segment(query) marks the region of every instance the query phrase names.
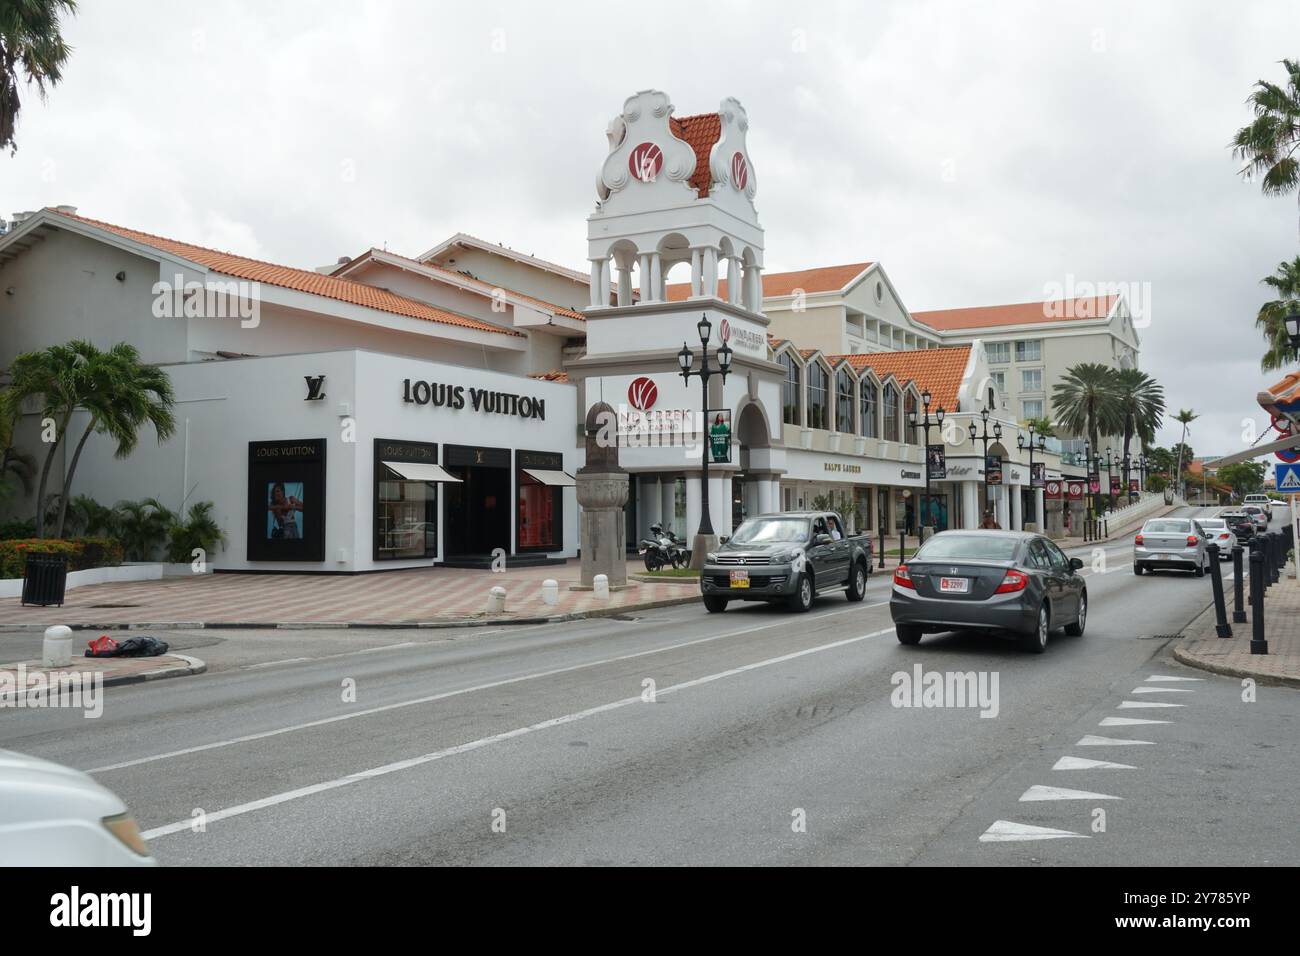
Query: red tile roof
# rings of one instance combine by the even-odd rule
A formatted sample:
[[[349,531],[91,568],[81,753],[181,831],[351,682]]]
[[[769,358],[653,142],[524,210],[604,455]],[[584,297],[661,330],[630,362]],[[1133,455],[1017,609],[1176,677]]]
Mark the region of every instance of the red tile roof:
[[[672,133],[692,147],[696,155],[697,163],[689,184],[697,190],[697,196],[708,197],[712,184],[709,162],[712,146],[719,141],[721,133],[721,119],[719,113],[707,113],[683,117],[670,117],[669,123]]]
[[[901,382],[914,381],[920,391],[930,390],[932,408],[943,407],[947,411],[959,411],[959,391],[964,374],[969,363],[971,345],[957,347],[859,354],[827,356],[835,367],[844,359],[856,369],[871,368],[881,380],[891,374]]]
[[[289,289],[411,318],[480,331],[515,336],[521,333],[447,311],[379,288],[313,271],[274,264],[154,235],[53,209],[46,209],[48,213],[84,223],[192,262],[218,273],[240,279]]]
[[[779,273],[766,273],[762,275],[763,294],[766,299],[793,295],[800,289],[807,293],[827,292],[840,290],[871,266],[871,262],[855,263]],[[690,283],[675,283],[667,287],[668,301],[682,301],[690,297]],[[724,299],[727,294],[727,281],[720,278],[718,296]]]
[[[569,383],[569,375],[566,371],[558,370],[552,370],[544,373],[536,373],[529,376],[532,378],[548,382],[563,383]]]
[[[333,271],[337,273],[376,253],[380,253],[469,283],[488,293],[500,288],[511,297],[535,304],[552,313],[584,321],[586,317],[579,311],[543,300],[512,289],[496,286],[466,273],[448,269],[442,266],[387,251],[371,248]]]
[[[1025,325],[1085,319],[1099,319],[1108,316],[1116,300],[1116,296],[1078,298],[1061,301],[1037,302],[910,313],[914,320],[937,330],[961,330],[1013,325]]]

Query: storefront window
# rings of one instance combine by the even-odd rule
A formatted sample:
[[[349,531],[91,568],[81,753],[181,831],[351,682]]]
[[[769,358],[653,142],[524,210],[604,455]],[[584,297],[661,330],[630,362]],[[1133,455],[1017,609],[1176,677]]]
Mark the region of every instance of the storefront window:
[[[829,430],[829,411],[828,376],[824,367],[819,362],[813,362],[807,367],[809,404],[807,428]]]
[[[517,516],[517,551],[557,551],[562,549],[563,511],[563,488],[573,484],[573,480],[563,470],[562,456],[557,453],[518,450],[516,454]]]
[[[434,557],[437,553],[437,499],[438,479],[445,474],[437,464],[437,444],[381,440],[375,441],[374,483],[374,560],[387,560]]]
[[[886,384],[883,390],[883,402],[884,424],[883,432],[885,440],[895,442],[899,441],[899,394],[897,388],[892,384]]]
[[[801,416],[799,366],[794,357],[791,353],[787,352],[780,356],[779,361],[785,369],[785,379],[783,385],[783,421],[788,424],[799,425]]]
[[[860,400],[861,434],[866,437],[873,438],[879,437],[878,417],[879,411],[878,391],[872,382],[864,378],[860,383]]]
[[[841,369],[837,374],[836,429],[840,433],[853,434],[853,378],[848,369]]]

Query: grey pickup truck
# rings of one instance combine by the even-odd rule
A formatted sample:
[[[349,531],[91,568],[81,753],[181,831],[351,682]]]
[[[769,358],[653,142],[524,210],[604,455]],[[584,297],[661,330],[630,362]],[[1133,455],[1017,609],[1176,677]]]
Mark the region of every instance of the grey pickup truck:
[[[700,575],[703,602],[708,612],[722,612],[732,600],[783,602],[794,611],[809,611],[817,594],[844,590],[849,601],[862,601],[872,566],[872,546],[868,535],[845,535],[843,518],[833,512],[789,512],[752,517],[745,520],[717,550],[708,554]]]

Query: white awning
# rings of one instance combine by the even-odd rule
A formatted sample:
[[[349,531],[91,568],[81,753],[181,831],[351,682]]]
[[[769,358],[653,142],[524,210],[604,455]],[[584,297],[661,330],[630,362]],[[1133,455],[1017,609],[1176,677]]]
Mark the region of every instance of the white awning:
[[[576,485],[575,479],[564,471],[532,469],[523,469],[526,474],[543,484],[550,486],[567,487],[572,487]]]
[[[385,461],[381,463],[406,480],[415,481],[460,483],[461,479],[455,477],[436,464]]]

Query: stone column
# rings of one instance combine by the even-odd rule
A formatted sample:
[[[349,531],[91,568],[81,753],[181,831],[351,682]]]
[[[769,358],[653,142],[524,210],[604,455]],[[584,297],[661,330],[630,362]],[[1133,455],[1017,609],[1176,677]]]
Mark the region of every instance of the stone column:
[[[630,266],[626,268],[619,268],[618,275],[617,302],[619,306],[626,306],[632,304],[633,292],[632,276]]]
[[[962,502],[962,526],[965,530],[978,528],[981,517],[979,510],[979,498],[977,482],[973,480],[968,480],[960,483]]]
[[[1023,529],[1021,486],[1011,484],[1008,488],[1008,494],[1010,510],[1010,529],[1019,531]]]
[[[642,476],[639,501],[644,503],[638,522],[638,526],[642,535],[648,535],[650,526],[662,522],[661,509],[662,499],[659,484],[659,476],[654,474]]]
[[[1045,504],[1046,502],[1044,488],[1034,488],[1033,494],[1035,505],[1033,519],[1037,524],[1040,532],[1044,532],[1047,527]]]
[[[604,305],[606,300],[602,298],[602,288],[607,289],[607,286],[602,286],[602,281],[607,265],[607,259],[591,259],[591,274],[590,305],[594,307]]]
[[[778,509],[773,508],[771,499],[772,491],[772,484],[768,478],[764,476],[756,479],[757,493],[756,511],[752,513],[761,514],[768,513]]]
[[[666,530],[675,530],[676,511],[676,501],[675,497],[676,485],[675,477],[668,477],[659,479],[659,490],[661,502],[661,519]],[[684,540],[689,538],[689,532],[683,527],[681,536]]]
[[[663,299],[662,262],[660,252],[653,252],[650,257],[651,265],[650,271],[651,277],[651,295],[652,301],[660,301]]]
[[[697,297],[701,295],[701,291],[704,279],[703,270],[703,256],[702,251],[699,247],[691,249],[691,293],[692,297]]]
[[[642,253],[639,258],[640,282],[640,301],[644,303],[652,300],[654,296],[652,282],[650,261],[652,256],[648,253]]]
[[[704,247],[703,280],[702,295],[706,297],[716,297],[718,285],[718,252],[717,247]]]
[[[688,473],[685,480],[686,502],[686,525],[683,536],[687,541],[693,540],[699,527],[702,510],[701,480],[698,472],[692,474]]]
[[[618,464],[618,446],[605,447],[598,439],[606,419],[617,414],[610,404],[601,402],[591,406],[586,419],[586,463],[577,471],[576,496],[580,508],[581,587],[590,589],[596,575],[605,574],[611,587],[624,587],[627,583],[626,527],[624,511],[628,498],[629,475]]]
[[[732,304],[739,304],[741,300],[743,287],[743,277],[742,264],[740,258],[736,256],[729,256],[728,261],[728,290],[727,301]]]

